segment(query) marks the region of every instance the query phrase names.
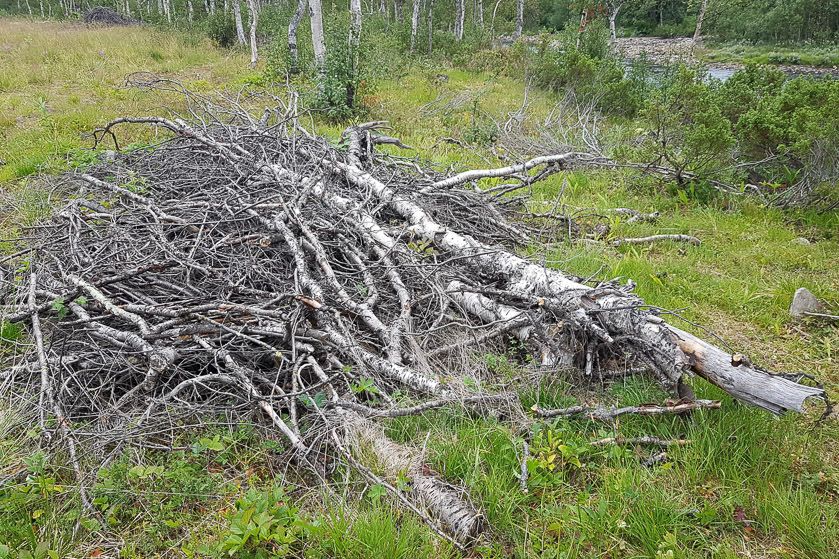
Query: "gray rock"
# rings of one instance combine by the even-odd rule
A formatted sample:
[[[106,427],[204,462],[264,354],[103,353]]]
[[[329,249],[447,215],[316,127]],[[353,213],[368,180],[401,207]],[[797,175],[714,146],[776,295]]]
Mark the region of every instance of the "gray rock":
[[[807,312],[818,312],[822,309],[822,305],[814,295],[807,289],[802,287],[796,290],[789,311],[790,315],[794,318],[799,319],[805,317]]]
[[[791,241],[793,244],[804,246],[812,244],[809,240],[803,237],[799,237],[794,239]]]

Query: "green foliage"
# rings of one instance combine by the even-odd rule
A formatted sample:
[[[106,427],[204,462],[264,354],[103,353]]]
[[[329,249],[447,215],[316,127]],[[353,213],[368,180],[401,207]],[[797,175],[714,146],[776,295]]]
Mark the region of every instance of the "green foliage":
[[[648,126],[644,136],[645,159],[674,170],[677,183],[681,187],[687,182],[683,173],[688,172],[703,176],[715,174],[730,166],[734,156],[732,150],[735,140],[730,121],[725,118],[715,101],[711,89],[704,81],[701,70],[680,65],[663,77],[661,85],[652,92],[641,114]]]
[[[206,35],[217,45],[224,48],[229,48],[235,45],[237,41],[237,37],[234,19],[232,13],[227,13],[223,10],[216,10],[214,14],[209,14],[204,23]]]
[[[0,321],[0,347],[7,344],[11,346],[13,345],[22,338],[23,328],[21,324],[2,321]]]
[[[572,90],[581,102],[593,102],[602,111],[617,115],[634,116],[641,107],[647,87],[646,65],[642,62],[633,65],[629,73],[625,72],[622,61],[610,52],[607,31],[603,25],[594,23],[581,35],[575,30],[568,29],[554,35],[543,35],[535,51],[527,55],[531,73],[536,83],[551,90],[560,91]]]
[[[235,508],[228,516],[229,524],[222,541],[217,548],[224,555],[246,559],[264,559],[278,557],[286,557],[292,555],[295,545],[303,541],[307,524],[298,517],[298,510],[288,504],[282,489],[277,487],[264,491],[251,489],[241,498],[237,500]]]
[[[551,485],[557,482],[565,481],[567,476],[572,476],[575,471],[585,468],[582,459],[590,449],[584,444],[579,444],[571,440],[563,440],[563,433],[550,428],[538,429],[532,439],[531,448],[531,456],[528,460],[526,465],[529,475],[528,482],[535,485]]]

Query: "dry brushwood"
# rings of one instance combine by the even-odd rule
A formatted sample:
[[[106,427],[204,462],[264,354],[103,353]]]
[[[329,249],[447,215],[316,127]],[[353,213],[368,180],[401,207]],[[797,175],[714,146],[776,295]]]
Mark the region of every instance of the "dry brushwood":
[[[602,372],[646,370],[675,393],[686,375],[696,373],[740,399],[772,411],[801,410],[804,400],[824,392],[746,364],[733,366],[730,354],[665,322],[626,287],[609,282],[589,285],[517,255],[516,248],[566,229],[562,220],[533,220],[517,198],[486,195],[472,185],[486,176],[528,183],[531,169],[564,170],[586,156],[572,153],[547,156],[500,169],[474,170],[447,176],[410,159],[379,153],[376,142],[399,145],[398,140],[375,133],[381,123],[349,127],[339,147],[302,129],[293,103],[282,103],[256,120],[232,100],[219,107],[188,92],[189,118],[125,117],[96,132],[97,143],[115,136],[120,126],[148,125],[164,129],[171,137],[154,148],[120,153],[86,171],[61,177],[67,201],[49,220],[26,230],[28,264],[3,283],[10,289],[2,320],[28,322],[35,334],[33,348],[4,370],[0,390],[22,402],[39,402],[44,431],[71,442],[78,425],[110,449],[151,434],[178,413],[255,414],[284,437],[296,462],[323,480],[341,459],[398,493],[398,497],[459,548],[476,539],[486,522],[462,491],[446,483],[428,467],[421,452],[388,440],[374,420],[449,406],[467,407],[509,418],[527,419],[514,393],[483,394],[461,381],[461,367],[472,351],[491,351],[513,338],[547,369],[569,368],[594,378]],[[629,410],[578,409],[601,420]],[[699,401],[678,403],[676,411],[717,405]],[[411,487],[394,488],[395,473],[408,473]],[[374,454],[375,467],[361,464],[363,454]],[[59,422],[59,433],[44,418],[52,413]]]

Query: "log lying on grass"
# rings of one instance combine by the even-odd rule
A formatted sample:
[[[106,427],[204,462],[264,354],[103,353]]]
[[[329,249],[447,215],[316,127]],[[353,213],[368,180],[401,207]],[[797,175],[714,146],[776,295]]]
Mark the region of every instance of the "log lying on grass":
[[[256,412],[289,443],[296,461],[322,479],[340,459],[381,480],[458,547],[473,541],[484,525],[483,517],[459,492],[426,468],[420,451],[387,441],[372,419],[412,414],[448,405],[505,409],[503,417],[524,416],[514,393],[483,394],[463,382],[461,366],[472,352],[502,351],[509,335],[548,369],[577,369],[582,377],[643,369],[656,376],[666,388],[676,392],[685,374],[696,373],[738,398],[776,413],[801,409],[805,400],[824,391],[763,371],[666,322],[631,292],[631,286],[608,282],[589,285],[520,256],[516,249],[554,235],[545,221],[532,222],[520,199],[487,196],[469,185],[487,176],[531,183],[535,167],[543,177],[587,159],[574,153],[547,156],[501,169],[472,170],[451,177],[413,161],[378,153],[375,143],[397,144],[370,125],[348,129],[346,152],[300,128],[294,107],[278,107],[257,121],[235,105],[219,109],[190,94],[191,120],[148,117],[118,119],[96,133],[97,140],[113,136],[118,125],[150,125],[166,129],[173,137],[155,148],[117,155],[85,172],[61,178],[68,202],[47,221],[27,230],[29,265],[8,282],[14,303],[3,308],[2,320],[23,321],[38,317],[37,351],[19,356],[0,376],[3,395],[29,402],[48,395],[64,428],[83,422],[104,446],[152,436],[176,414],[230,413],[242,418]],[[361,464],[364,440],[382,467],[378,473]],[[395,488],[392,478],[401,471],[413,479],[409,494]],[[708,406],[687,402],[679,410]]]

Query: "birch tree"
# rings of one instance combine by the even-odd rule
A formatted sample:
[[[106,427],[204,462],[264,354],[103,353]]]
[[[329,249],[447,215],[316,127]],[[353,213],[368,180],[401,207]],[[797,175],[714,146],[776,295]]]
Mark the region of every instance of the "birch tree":
[[[457,41],[462,41],[464,33],[465,11],[465,0],[457,0],[456,10],[455,33],[455,37]]]
[[[299,53],[297,43],[297,33],[299,25],[307,6],[307,0],[298,0],[297,8],[290,21],[288,31],[288,42],[290,61],[290,72],[294,74],[299,73]]]
[[[700,6],[699,12],[697,18],[697,22],[693,38],[694,41],[698,41],[701,36],[701,30],[702,26],[706,13],[708,2],[708,0],[702,0]]]
[[[428,15],[428,53],[430,54],[433,49],[433,10],[434,0],[429,0]]]
[[[420,8],[422,0],[413,0],[413,9],[411,25],[411,34],[410,47],[411,53],[415,51],[419,23],[420,13]]]
[[[250,21],[250,37],[251,59],[250,64],[252,68],[255,67],[258,59],[257,42],[256,32],[258,20],[258,11],[257,0],[248,0],[248,5]]]
[[[235,24],[237,36],[237,40],[240,45],[244,45],[246,41],[243,25],[241,9],[241,0],[233,0],[233,8]]]
[[[321,0],[309,0],[310,21],[315,63],[319,74],[323,73],[325,66],[326,49],[323,26],[323,13]]]
[[[514,36],[516,40],[521,37],[523,32],[524,10],[524,0],[517,0],[516,28]]]
[[[623,0],[608,0],[606,3],[608,13],[610,36],[610,42],[616,42],[616,19],[620,10],[621,10],[623,4]]]

